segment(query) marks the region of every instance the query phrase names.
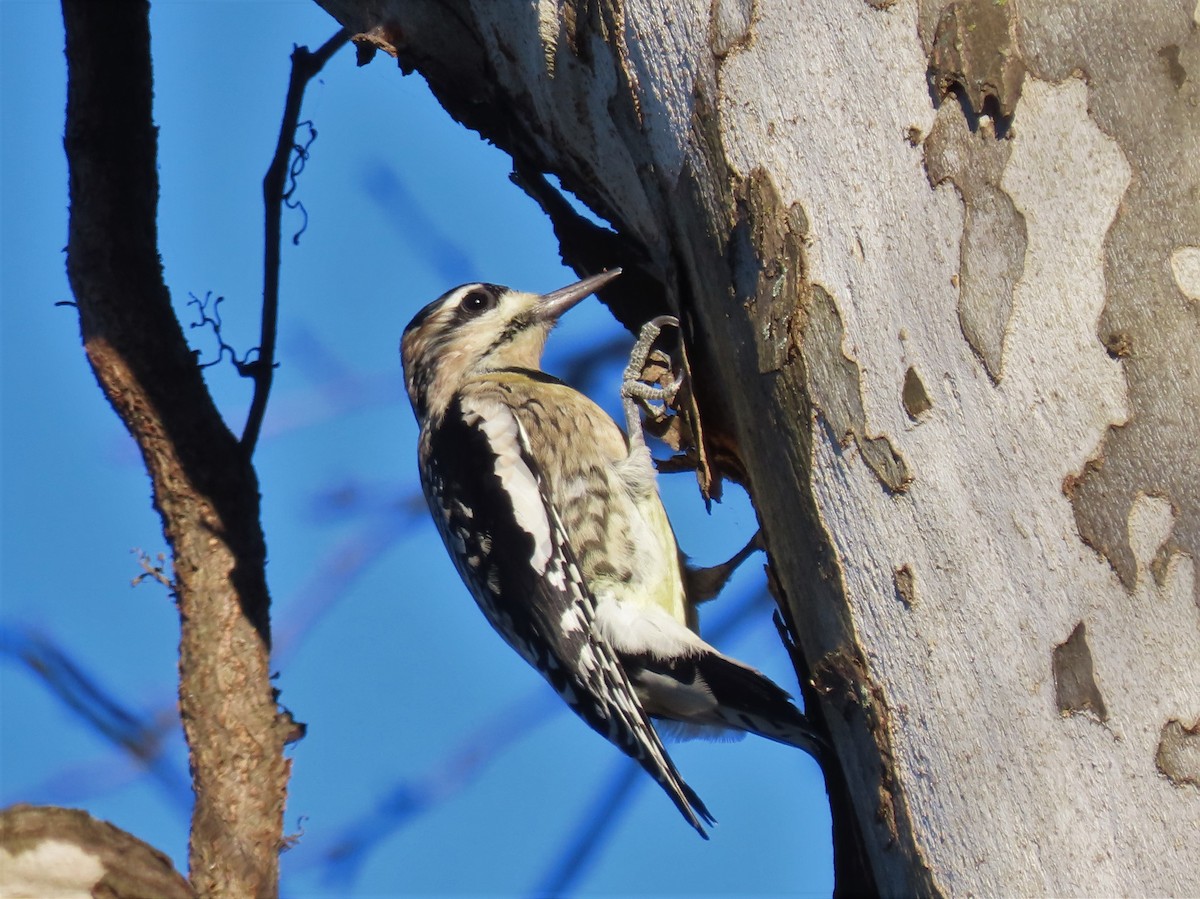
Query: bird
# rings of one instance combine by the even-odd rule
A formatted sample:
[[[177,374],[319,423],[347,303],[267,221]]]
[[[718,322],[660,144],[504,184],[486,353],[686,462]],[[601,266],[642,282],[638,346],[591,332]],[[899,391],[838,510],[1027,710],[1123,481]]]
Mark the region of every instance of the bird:
[[[696,605],[725,578],[692,577],[658,493],[655,467],[641,431],[630,424],[627,433],[591,399],[540,368],[547,336],[563,314],[621,274],[615,268],[542,295],[488,283],[456,286],[417,312],[402,333],[401,354],[406,390],[419,426],[417,459],[421,485],[433,518],[457,570],[483,614],[509,646],[537,670],[580,718],[637,762],[661,786],[690,825],[704,838],[715,819],[678,771],[652,721],[684,737],[750,732],[818,754],[824,742],[786,692],[759,671],[718,651],[698,635]]]

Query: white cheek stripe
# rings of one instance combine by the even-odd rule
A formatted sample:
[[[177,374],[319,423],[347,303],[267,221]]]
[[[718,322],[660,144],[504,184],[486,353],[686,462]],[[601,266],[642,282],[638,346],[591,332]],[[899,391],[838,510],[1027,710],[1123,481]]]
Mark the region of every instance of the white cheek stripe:
[[[487,438],[492,451],[496,456],[495,469],[503,488],[511,499],[517,524],[534,539],[534,550],[530,562],[538,574],[544,574],[553,550],[550,525],[536,479],[521,455],[522,443],[519,423],[509,410],[499,404],[487,404],[487,408],[480,408],[473,404],[464,404],[464,416],[469,424],[477,424]]]

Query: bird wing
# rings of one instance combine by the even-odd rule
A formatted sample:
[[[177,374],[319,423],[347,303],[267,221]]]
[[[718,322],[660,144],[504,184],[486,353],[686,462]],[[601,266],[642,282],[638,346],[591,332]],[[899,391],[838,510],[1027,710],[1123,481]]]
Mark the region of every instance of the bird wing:
[[[616,655],[596,628],[596,601],[584,578],[520,422],[505,404],[492,397],[458,395],[437,427],[424,435],[427,462],[423,486],[437,525],[462,578],[491,624],[527,662],[534,666],[580,717],[636,761],[663,787],[691,825],[704,837],[703,823],[716,823],[697,795],[682,779],[654,729]]]

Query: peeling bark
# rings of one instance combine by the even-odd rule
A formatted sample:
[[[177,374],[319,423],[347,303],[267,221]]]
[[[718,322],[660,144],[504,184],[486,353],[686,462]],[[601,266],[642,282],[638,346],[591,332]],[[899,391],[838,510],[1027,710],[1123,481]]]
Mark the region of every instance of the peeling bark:
[[[783,612],[798,641],[798,673],[809,709],[829,726],[845,786],[875,891],[890,895],[1189,893],[1200,874],[1192,843],[1200,802],[1186,775],[1200,703],[1200,609],[1196,599],[1198,430],[1192,408],[1200,394],[1200,153],[1197,13],[1184,1],[1131,7],[1119,2],[940,0],[764,2],[611,0],[522,4],[425,0],[320,0],[344,25],[425,77],[449,113],[511,153],[521,172],[551,172],[616,229],[612,244],[638,260],[638,291],[606,297],[629,325],[669,310],[681,316],[709,458],[719,474],[745,482],[756,503]],[[567,260],[587,252],[560,228]]]

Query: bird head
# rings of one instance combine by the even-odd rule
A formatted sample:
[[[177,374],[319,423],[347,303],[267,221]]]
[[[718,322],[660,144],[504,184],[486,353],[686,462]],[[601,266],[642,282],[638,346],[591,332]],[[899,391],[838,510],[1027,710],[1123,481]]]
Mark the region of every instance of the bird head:
[[[619,275],[621,270],[615,269],[582,280],[546,294],[528,293],[488,283],[470,283],[454,288],[420,310],[405,328],[401,341],[401,355],[407,391],[418,418],[435,417],[443,413],[457,389],[469,377],[483,372],[516,368],[538,370],[547,336],[560,316]]]

